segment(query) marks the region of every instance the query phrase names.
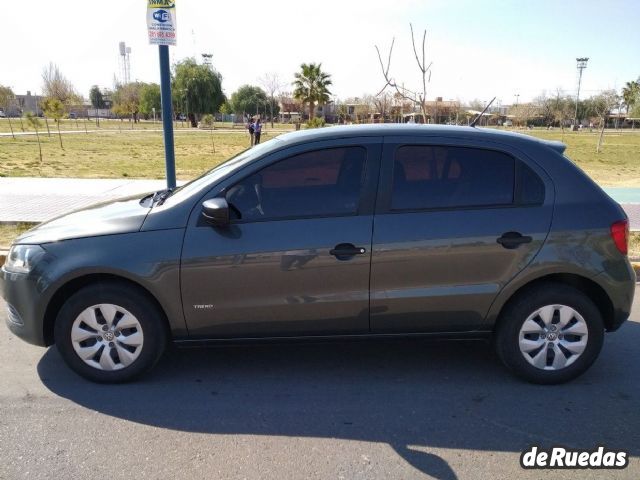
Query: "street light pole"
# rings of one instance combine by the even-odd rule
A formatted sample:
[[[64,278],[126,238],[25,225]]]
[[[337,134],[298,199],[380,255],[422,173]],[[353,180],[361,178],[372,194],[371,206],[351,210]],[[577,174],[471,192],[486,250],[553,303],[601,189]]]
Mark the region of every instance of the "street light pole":
[[[589,58],[585,57],[576,59],[577,63],[577,68],[579,72],[578,86],[577,91],[575,108],[574,123],[574,129],[577,125],[578,119],[577,117],[578,113],[578,104],[580,91],[582,74],[587,65]]]

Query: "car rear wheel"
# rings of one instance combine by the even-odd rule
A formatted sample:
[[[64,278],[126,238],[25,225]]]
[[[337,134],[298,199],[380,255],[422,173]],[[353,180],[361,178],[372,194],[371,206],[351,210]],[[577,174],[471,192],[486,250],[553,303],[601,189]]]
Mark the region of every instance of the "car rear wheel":
[[[151,369],[162,355],[166,342],[166,332],[162,314],[153,302],[143,293],[135,289],[114,283],[90,285],[80,290],[70,297],[61,309],[56,320],[54,331],[56,345],[67,364],[78,374],[92,381],[103,383],[116,383],[128,381]]]
[[[533,383],[548,384],[562,383],[574,379],[586,371],[596,359],[602,347],[604,334],[604,328],[601,313],[589,298],[577,289],[567,285],[549,283],[523,293],[507,306],[500,321],[496,335],[496,347],[498,355],[506,366],[519,376]]]

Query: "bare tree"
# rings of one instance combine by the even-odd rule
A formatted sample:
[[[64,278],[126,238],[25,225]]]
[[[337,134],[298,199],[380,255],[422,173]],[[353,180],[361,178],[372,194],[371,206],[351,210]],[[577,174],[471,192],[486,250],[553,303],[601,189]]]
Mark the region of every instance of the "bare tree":
[[[56,99],[66,106],[75,102],[78,101],[79,97],[72,84],[60,71],[59,67],[51,62],[43,70],[42,76],[43,82],[43,92],[46,97]]]
[[[278,94],[285,84],[280,78],[277,73],[271,72],[272,73],[267,73],[259,79],[260,85],[264,88],[266,92],[269,97],[270,106],[271,126],[273,129],[274,123],[274,107],[276,94]]]
[[[410,22],[411,37],[414,56],[421,74],[422,92],[412,92],[397,83],[396,79],[390,75],[391,60],[395,41],[395,36],[392,40],[391,46],[389,50],[386,66],[383,62],[381,53],[377,45],[375,45],[380,65],[385,82],[384,87],[378,92],[377,96],[384,92],[388,87],[394,89],[397,95],[404,99],[411,101],[413,104],[419,106],[425,120],[427,117],[427,108],[426,104],[427,90],[426,86],[431,77],[431,69],[433,62],[426,64],[426,28],[423,32],[421,54],[422,59],[419,57],[414,36],[413,26]]]
[[[592,98],[595,111],[600,120],[600,133],[597,144],[596,151],[598,154],[601,149],[607,117],[611,111],[619,102],[619,98],[615,90],[607,90]]]
[[[388,92],[383,92],[374,98],[375,107],[378,113],[380,113],[382,119],[382,123],[386,122],[387,119],[390,115],[394,100],[392,95]]]

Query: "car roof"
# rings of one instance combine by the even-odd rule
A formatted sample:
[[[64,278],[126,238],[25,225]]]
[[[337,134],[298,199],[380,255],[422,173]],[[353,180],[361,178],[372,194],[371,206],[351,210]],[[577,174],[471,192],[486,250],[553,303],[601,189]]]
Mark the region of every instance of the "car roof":
[[[336,126],[291,132],[276,137],[287,144],[305,143],[311,141],[328,140],[336,138],[344,138],[364,136],[433,136],[491,140],[508,144],[542,144],[562,154],[567,146],[560,142],[541,139],[532,136],[490,128],[483,128],[464,126],[430,125],[418,124],[366,124],[364,125],[356,125]]]

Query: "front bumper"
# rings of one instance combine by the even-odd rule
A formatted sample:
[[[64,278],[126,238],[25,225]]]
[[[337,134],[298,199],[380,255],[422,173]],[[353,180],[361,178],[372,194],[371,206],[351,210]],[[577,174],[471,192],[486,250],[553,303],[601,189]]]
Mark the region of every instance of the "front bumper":
[[[29,343],[40,346],[46,346],[43,327],[44,309],[41,305],[43,296],[38,281],[32,273],[26,274],[11,273],[2,268],[0,272],[0,293],[7,303],[6,325],[17,336]]]

